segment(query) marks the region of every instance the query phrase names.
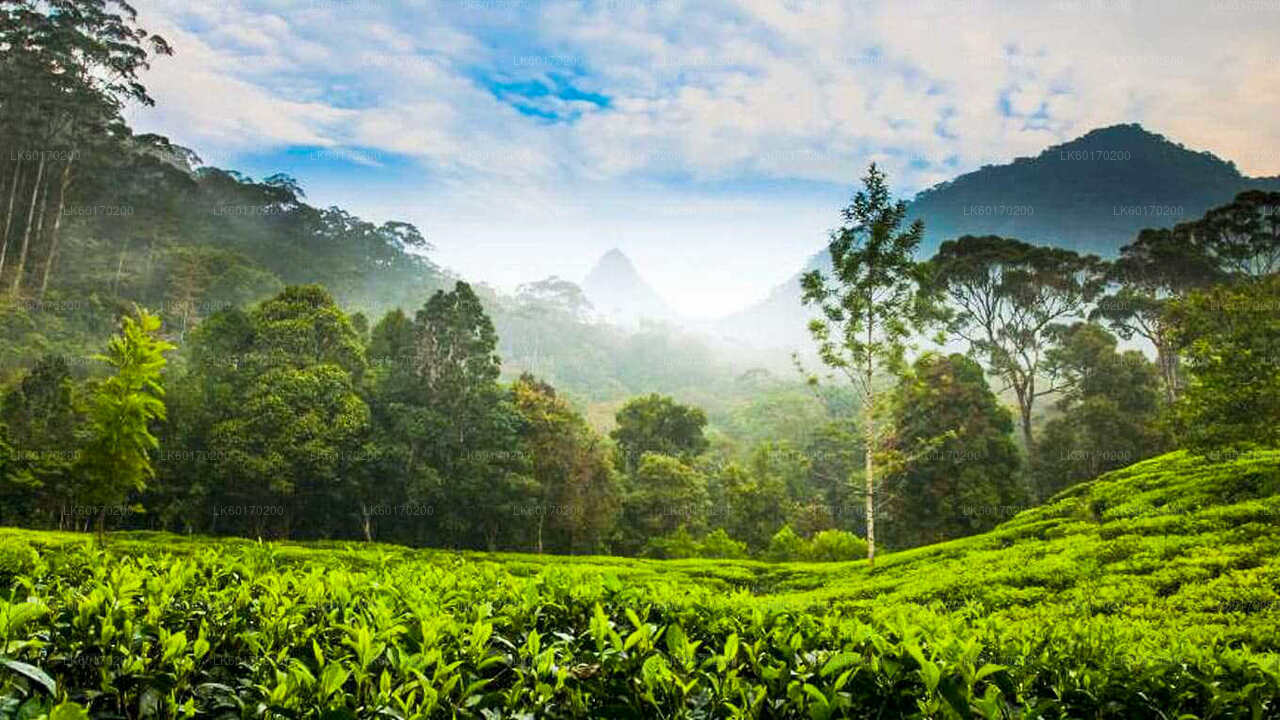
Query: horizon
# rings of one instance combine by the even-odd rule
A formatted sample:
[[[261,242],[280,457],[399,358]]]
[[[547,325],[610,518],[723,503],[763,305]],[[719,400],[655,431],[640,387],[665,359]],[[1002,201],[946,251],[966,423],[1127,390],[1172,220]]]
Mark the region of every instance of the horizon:
[[[162,0],[137,5],[145,26],[174,44],[176,56],[159,59],[143,78],[158,104],[128,113],[138,130],[163,133],[211,163],[259,177],[281,171],[296,177],[315,205],[337,204],[376,220],[400,219],[417,224],[433,245],[432,259],[471,280],[505,291],[554,274],[578,283],[602,254],[616,245],[681,317],[720,318],[762,299],[825,244],[825,236],[869,161],[881,162],[900,198],[988,164],[1006,163],[1104,126],[1130,122],[1235,163],[1246,176],[1280,175],[1280,124],[1256,126],[1279,92],[1265,81],[1280,63],[1269,39],[1280,34],[1280,8],[1267,5],[1168,6],[1141,2],[1061,2],[1046,8],[948,14],[943,4],[912,7],[722,4],[691,8],[664,0],[593,3],[240,1],[213,8]],[[1240,84],[1214,80],[1226,66],[1272,72],[1240,72]],[[944,16],[952,33],[930,32]],[[1084,37],[1057,27],[1093,27]],[[1108,55],[1123,37],[1124,56]],[[726,42],[707,50],[708,35]]]

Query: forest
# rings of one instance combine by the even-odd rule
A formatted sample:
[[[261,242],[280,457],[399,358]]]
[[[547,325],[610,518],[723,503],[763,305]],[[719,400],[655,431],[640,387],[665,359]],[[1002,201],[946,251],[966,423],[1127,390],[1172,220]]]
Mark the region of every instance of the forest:
[[[579,286],[553,276],[506,294],[440,266],[426,234],[409,222],[371,222],[338,207],[313,207],[297,179],[282,173],[258,179],[203,163],[197,151],[130,128],[125,109],[155,104],[144,83],[149,66],[180,50],[147,30],[129,5],[101,0],[0,2],[0,527],[0,590],[0,717],[1175,717],[1275,717],[1280,678],[1274,655],[1276,453],[1280,437],[1280,191],[1251,187],[1197,217],[1143,229],[1109,257],[988,233],[953,236],[926,255],[924,230],[878,164],[867,167],[825,243],[832,262],[799,280],[811,341],[786,372],[737,366],[695,335],[659,323],[628,331],[596,321]],[[1163,638],[1197,647],[1162,656]]]
[[[725,408],[710,429],[706,411],[660,393],[675,385],[724,385],[728,369],[660,328],[630,337],[584,320],[587,302],[574,284],[549,278],[508,299],[452,276],[430,260],[431,245],[412,224],[367,222],[338,208],[313,208],[294,179],[277,174],[260,181],[201,164],[196,153],[154,135],[134,135],[120,115],[127,103],[151,103],[141,79],[149,62],[174,50],[108,6],[91,3],[51,14],[21,3],[5,14],[4,113],[5,242],[0,255],[5,340],[0,522],[55,529],[130,528],[282,539],[372,539],[422,546],[569,553],[849,559],[866,552],[867,518],[880,518],[880,543],[898,550],[979,532],[1073,484],[1177,447],[1274,441],[1275,390],[1225,375],[1213,362],[1234,342],[1266,342],[1280,253],[1280,194],[1254,189],[1190,222],[1142,231],[1112,260],[998,236],[964,236],[944,242],[932,258],[917,259],[922,227],[907,224],[883,173],[873,166],[830,240],[834,269],[804,277],[805,302],[822,313],[812,329],[819,365],[793,380],[756,370],[729,382],[746,402]],[[524,348],[518,354],[568,379],[569,396],[528,371],[503,373],[498,326],[525,347],[555,336],[579,365],[566,367]],[[628,393],[628,385],[649,390],[615,402],[607,434],[584,419],[585,401]],[[1244,377],[1274,376],[1274,357],[1233,355]],[[607,372],[622,388],[574,375],[610,363],[636,366]],[[1231,310],[1241,325],[1215,323],[1214,313]]]

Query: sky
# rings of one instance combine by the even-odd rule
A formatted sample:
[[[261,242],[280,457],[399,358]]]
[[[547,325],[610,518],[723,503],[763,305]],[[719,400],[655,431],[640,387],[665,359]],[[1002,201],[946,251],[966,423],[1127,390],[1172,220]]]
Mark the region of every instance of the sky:
[[[143,79],[157,105],[130,111],[136,130],[161,133],[197,151],[206,163],[261,177],[283,171],[299,180],[312,204],[341,206],[373,221],[413,221],[435,247],[431,257],[467,278],[506,290],[553,274],[579,282],[602,253],[619,247],[676,310],[693,319],[725,315],[763,297],[821,247],[868,162],[879,162],[902,197],[986,164],[1007,162],[1106,125],[1135,122],[1195,149],[1211,150],[1251,175],[1280,175],[1280,0],[1066,0],[985,2],[980,0],[839,1],[601,0],[136,0],[140,24],[173,44],[176,56],[158,59]]]

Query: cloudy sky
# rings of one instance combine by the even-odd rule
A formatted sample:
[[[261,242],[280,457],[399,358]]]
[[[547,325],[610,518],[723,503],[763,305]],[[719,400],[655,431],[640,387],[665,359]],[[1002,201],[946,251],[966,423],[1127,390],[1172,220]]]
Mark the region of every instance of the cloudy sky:
[[[1005,162],[1104,125],[1135,121],[1178,142],[1234,160],[1247,175],[1280,175],[1280,0],[1048,0],[1044,2],[911,1],[529,0],[135,0],[143,26],[168,38],[178,54],[159,60],[145,78],[158,107],[132,112],[135,125],[196,149],[206,162],[261,177],[280,170],[297,176],[314,204],[339,204],[373,220],[402,219],[417,223],[437,248],[434,258],[470,278],[505,288],[553,274],[579,281],[600,254],[619,246],[675,307],[691,316],[722,315],[759,298],[821,246],[855,180],[872,159],[883,164],[904,196],[987,163]]]

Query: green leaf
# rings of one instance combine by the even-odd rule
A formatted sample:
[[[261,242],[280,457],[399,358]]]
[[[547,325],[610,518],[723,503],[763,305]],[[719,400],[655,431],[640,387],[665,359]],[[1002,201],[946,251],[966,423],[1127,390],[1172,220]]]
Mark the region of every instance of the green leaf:
[[[86,709],[77,703],[73,702],[63,702],[54,707],[49,713],[48,720],[89,720],[90,717]]]
[[[0,657],[0,664],[17,673],[22,675],[44,687],[51,695],[56,695],[57,692],[56,683],[52,677],[48,675],[45,671],[35,666],[15,660]]]

